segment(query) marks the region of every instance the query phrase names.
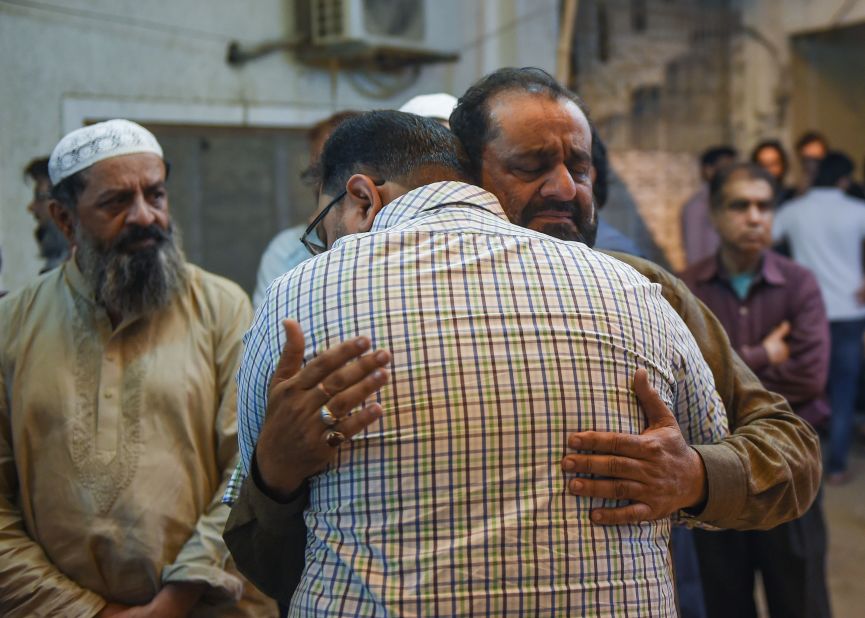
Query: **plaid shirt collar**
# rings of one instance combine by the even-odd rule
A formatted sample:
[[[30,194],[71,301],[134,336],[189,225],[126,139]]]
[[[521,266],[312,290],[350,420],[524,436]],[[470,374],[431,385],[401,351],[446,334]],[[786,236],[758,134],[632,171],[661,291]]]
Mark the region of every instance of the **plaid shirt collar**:
[[[380,232],[406,222],[416,219],[429,212],[440,208],[457,205],[461,207],[472,207],[484,210],[507,222],[508,218],[495,196],[479,187],[456,181],[443,181],[422,186],[406,193],[383,207],[374,220],[369,233]],[[358,236],[353,234],[338,238],[331,248],[337,248],[349,239]]]

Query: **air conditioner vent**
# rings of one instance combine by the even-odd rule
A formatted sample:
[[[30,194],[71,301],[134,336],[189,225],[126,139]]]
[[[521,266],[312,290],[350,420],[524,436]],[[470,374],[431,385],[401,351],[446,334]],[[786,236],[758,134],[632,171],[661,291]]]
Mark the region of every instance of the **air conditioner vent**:
[[[314,30],[314,38],[319,39],[326,39],[332,37],[341,37],[343,34],[343,0],[313,0],[316,6],[312,13],[315,17]]]
[[[367,32],[372,35],[390,37],[412,41],[420,41],[424,39],[425,33],[425,10],[423,0],[363,0],[363,10],[364,26]]]
[[[458,0],[294,0],[297,28],[296,39],[304,44],[298,50],[298,59],[314,64],[328,63],[337,58],[345,64],[373,64],[383,68],[428,62],[448,62],[457,60],[457,41],[460,31],[455,22],[463,9]]]

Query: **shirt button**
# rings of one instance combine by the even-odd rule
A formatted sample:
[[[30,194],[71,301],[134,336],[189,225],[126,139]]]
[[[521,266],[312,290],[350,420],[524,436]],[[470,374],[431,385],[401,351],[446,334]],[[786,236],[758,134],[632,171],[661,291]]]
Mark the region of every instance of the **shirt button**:
[[[113,398],[111,397],[113,396],[111,391],[106,391],[104,394],[104,398],[109,399]]]
[[[739,312],[740,315],[744,316],[748,314],[748,308],[746,307],[740,307]]]

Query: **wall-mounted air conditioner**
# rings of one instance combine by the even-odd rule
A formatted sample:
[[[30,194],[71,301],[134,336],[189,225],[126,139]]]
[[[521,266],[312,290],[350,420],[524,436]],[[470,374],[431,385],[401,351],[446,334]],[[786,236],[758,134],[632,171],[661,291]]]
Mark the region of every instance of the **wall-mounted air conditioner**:
[[[299,47],[298,52],[300,58],[309,61],[322,61],[336,58],[346,62],[374,61],[383,64],[399,65],[408,63],[457,60],[460,12],[457,0],[295,0]]]

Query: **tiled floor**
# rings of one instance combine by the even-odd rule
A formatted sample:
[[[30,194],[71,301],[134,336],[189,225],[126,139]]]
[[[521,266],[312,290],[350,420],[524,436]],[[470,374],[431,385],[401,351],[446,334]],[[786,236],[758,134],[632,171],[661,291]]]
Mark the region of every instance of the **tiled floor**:
[[[828,573],[833,613],[834,618],[857,618],[865,616],[865,442],[861,439],[854,445],[850,465],[853,478],[848,484],[841,486],[824,486],[825,497],[824,501],[829,537]]]

